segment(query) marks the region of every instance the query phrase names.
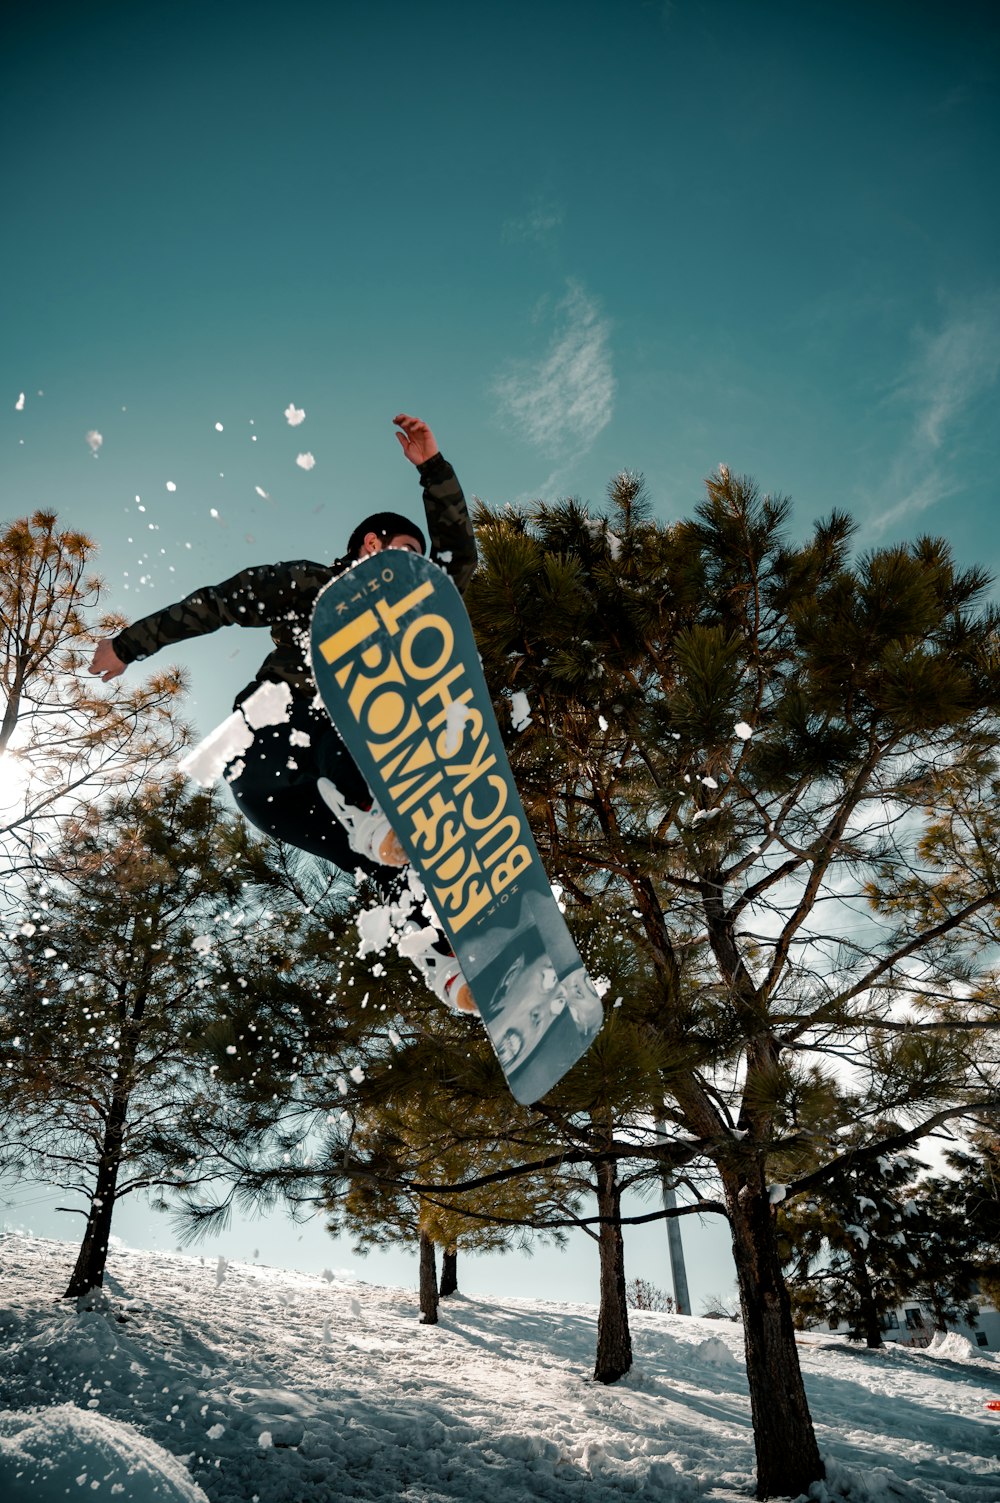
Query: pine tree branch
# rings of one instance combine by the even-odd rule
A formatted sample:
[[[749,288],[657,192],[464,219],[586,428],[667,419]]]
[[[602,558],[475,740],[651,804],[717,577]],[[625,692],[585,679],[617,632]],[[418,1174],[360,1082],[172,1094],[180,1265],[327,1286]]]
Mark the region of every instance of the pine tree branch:
[[[833,1023],[839,1021],[847,1004],[866,991],[871,990],[874,984],[902,961],[937,940],[949,934],[975,914],[1000,902],[1000,893],[988,892],[929,930],[920,931],[907,943],[882,958],[864,977],[803,1020],[800,1026],[786,1036],[791,1040],[798,1039],[811,1028],[825,1021]]]
[[[786,1187],[786,1199],[792,1199],[809,1190],[825,1185],[842,1173],[845,1167],[869,1164],[881,1158],[893,1156],[931,1134],[934,1129],[962,1117],[970,1117],[979,1111],[995,1112],[1000,1104],[1000,1094],[983,1100],[970,1102],[945,1108],[922,1121],[919,1125],[905,1131],[838,1155],[819,1168],[790,1181]]]

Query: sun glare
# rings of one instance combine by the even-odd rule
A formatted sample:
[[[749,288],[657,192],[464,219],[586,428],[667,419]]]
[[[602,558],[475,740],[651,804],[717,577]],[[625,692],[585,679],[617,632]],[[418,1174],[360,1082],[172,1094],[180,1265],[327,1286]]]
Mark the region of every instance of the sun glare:
[[[14,751],[9,750],[0,754],[0,814],[8,814],[22,806],[31,778],[32,770],[29,761]]]

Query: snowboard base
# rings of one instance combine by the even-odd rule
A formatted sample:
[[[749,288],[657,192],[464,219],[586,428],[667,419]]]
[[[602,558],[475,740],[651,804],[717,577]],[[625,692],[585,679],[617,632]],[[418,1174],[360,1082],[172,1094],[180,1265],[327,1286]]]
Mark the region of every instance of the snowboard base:
[[[603,1022],[602,1004],[571,937],[543,867],[512,776],[479,661],[468,615],[451,578],[431,561],[404,550],[388,550],[362,561],[329,584],[317,597],[312,626],[312,664],[322,702],[422,880],[433,910],[457,957],[514,1097],[529,1105],[549,1091],[588,1048]]]

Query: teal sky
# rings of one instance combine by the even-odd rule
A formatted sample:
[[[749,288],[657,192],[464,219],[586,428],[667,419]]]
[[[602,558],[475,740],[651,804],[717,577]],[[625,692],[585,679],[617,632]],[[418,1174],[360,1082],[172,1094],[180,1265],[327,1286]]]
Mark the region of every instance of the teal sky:
[[[573,494],[600,505],[609,478],[624,467],[643,471],[660,517],[689,514],[720,460],[793,498],[797,530],[838,505],[858,517],[864,546],[929,531],[949,536],[960,559],[999,570],[997,391],[1000,351],[998,11],[995,5],[722,0],[514,0],[489,10],[466,3],[109,3],[20,5],[4,25],[4,233],[0,239],[0,521],[46,505],[99,541],[108,605],[135,617],[253,562],[337,555],[354,521],[373,509],[420,507],[413,475],[392,439],[391,416],[401,409],[427,418],[468,491],[496,503]],[[259,634],[232,632],[185,648],[199,729],[218,722],[267,649]],[[306,414],[295,428],[283,416],[291,404]]]

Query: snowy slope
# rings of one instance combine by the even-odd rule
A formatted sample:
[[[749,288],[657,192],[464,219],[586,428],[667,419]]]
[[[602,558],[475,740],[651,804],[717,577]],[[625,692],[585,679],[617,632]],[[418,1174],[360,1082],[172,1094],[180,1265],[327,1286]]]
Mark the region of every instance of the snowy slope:
[[[736,1501],[753,1495],[753,1453],[739,1328],[724,1322],[634,1313],[635,1369],[623,1383],[607,1388],[590,1381],[597,1323],[594,1306],[461,1297],[443,1302],[439,1327],[420,1326],[413,1292],[190,1256],[114,1251],[108,1310],[79,1313],[59,1300],[76,1250],[68,1244],[7,1234],[0,1241],[0,1499],[46,1503],[72,1496],[172,1503],[325,1503],[341,1499],[399,1499],[409,1503],[523,1503],[524,1498],[609,1503],[631,1494],[676,1503],[703,1497]],[[985,1403],[1000,1398],[1000,1363],[953,1336],[935,1353],[894,1348],[878,1356],[820,1336],[804,1338],[800,1353],[830,1481],[817,1496],[915,1503],[997,1503],[1000,1498],[1000,1419]]]

